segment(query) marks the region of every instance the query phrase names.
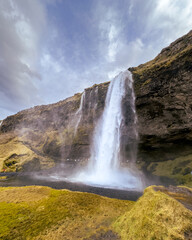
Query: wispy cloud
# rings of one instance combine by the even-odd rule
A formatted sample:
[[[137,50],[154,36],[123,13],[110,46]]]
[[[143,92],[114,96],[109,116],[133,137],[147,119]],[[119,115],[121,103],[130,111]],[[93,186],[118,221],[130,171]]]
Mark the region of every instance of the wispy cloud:
[[[39,56],[38,52],[39,43],[41,36],[42,30],[45,24],[44,10],[37,0],[32,1],[26,0],[15,1],[7,0],[1,0],[0,3],[0,65],[0,108],[12,111],[16,111],[25,107],[38,103],[38,92],[34,82],[40,80],[40,74],[36,70],[36,66]],[[35,17],[37,13],[37,18]]]
[[[55,102],[81,91],[95,83],[98,83],[110,80],[121,71],[131,66],[136,66],[149,60],[156,56],[164,46],[165,47],[177,38],[188,32],[192,27],[192,0],[123,0],[115,1],[111,0],[83,1],[76,0],[72,1],[47,0],[43,1],[35,0],[0,0],[0,108],[1,118],[24,108],[38,104]]]

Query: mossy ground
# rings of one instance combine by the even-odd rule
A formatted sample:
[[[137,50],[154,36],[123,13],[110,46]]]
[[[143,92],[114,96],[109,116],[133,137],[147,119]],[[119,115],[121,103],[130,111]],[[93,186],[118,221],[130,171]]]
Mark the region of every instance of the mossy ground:
[[[56,190],[46,187],[33,187],[7,188],[0,188],[0,239],[20,239],[52,239],[88,239],[92,236],[99,236],[100,233],[111,231],[110,226],[117,218],[119,216],[129,210],[133,206],[133,202],[106,198],[92,194],[76,192],[72,192],[67,190]]]
[[[34,186],[28,187],[18,187],[0,188],[0,239],[5,240],[44,239],[48,240],[51,239],[69,239],[73,240],[78,239],[99,239],[120,239],[139,240],[144,239],[148,240],[155,239],[190,239],[192,232],[192,212],[178,202],[176,192],[173,197],[171,192],[165,193],[167,190],[160,187],[150,187],[146,189],[143,196],[136,202],[122,200],[112,199],[88,193],[73,192],[66,190],[56,190],[46,187]],[[187,191],[192,191],[189,187]]]
[[[115,229],[120,235],[122,239],[137,240],[145,239],[154,240],[172,240],[191,239],[186,236],[191,236],[192,230],[192,212],[184,207],[183,205],[171,197],[164,193],[159,191],[155,191],[152,186],[145,190],[144,194],[136,203],[130,211],[126,213],[117,220],[113,225]]]

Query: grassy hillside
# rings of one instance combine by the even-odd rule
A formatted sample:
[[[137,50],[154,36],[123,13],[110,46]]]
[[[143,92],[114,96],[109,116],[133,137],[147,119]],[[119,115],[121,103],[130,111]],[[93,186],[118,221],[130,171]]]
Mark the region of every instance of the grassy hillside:
[[[33,148],[32,148],[26,144],[25,145],[25,141],[24,137],[18,137],[16,134],[12,133],[6,133],[1,135],[0,136],[0,171],[5,172],[11,172],[20,171],[21,169],[28,170],[30,169],[39,170],[41,165],[41,168],[49,168],[54,166],[54,160],[49,157],[41,155],[39,155],[37,151],[33,151]]]
[[[155,191],[152,186],[145,190],[144,194],[135,204],[131,210],[123,215],[114,223],[114,227],[120,235],[123,240],[139,240],[143,239],[158,240],[172,240],[191,239],[192,235],[192,212],[184,207],[183,205],[173,198],[166,194],[160,191]]]
[[[172,43],[167,47],[163,49],[162,50],[154,59],[144,64],[139,65],[138,67],[130,68],[134,76],[135,84],[135,89],[136,95],[140,94],[148,84],[151,84],[151,81],[157,81],[159,80],[154,77],[157,77],[160,72],[165,73],[166,70],[170,70],[171,67],[175,66],[180,67],[184,65],[185,63],[187,66],[189,71],[191,71],[192,51],[192,31],[189,32],[189,33],[183,36]],[[176,73],[174,72],[169,72],[170,77]]]
[[[25,239],[76,239],[90,239],[91,235],[99,238],[100,235],[110,235],[112,239],[116,239],[116,233],[111,230],[110,227],[111,223],[115,221],[119,215],[129,210],[132,206],[134,202],[106,198],[92,194],[68,191],[66,190],[56,190],[46,187],[33,187],[9,188],[0,188],[0,239],[16,239],[20,240]]]
[[[186,202],[192,199],[192,191],[188,188],[185,194],[174,194],[163,188],[158,188],[150,187],[146,189],[143,196],[136,202],[122,200],[112,199],[88,193],[73,192],[66,190],[55,190],[47,187],[33,186],[30,187],[18,187],[0,188],[0,239],[5,240],[9,240],[16,239],[20,240],[29,239],[43,240],[56,239],[69,239],[73,240],[77,239],[98,240],[104,239],[111,240],[120,239],[139,240],[144,239],[148,240],[155,239],[190,239],[192,232],[192,212],[186,208],[175,199],[181,199],[181,196],[187,195]],[[192,207],[192,201],[188,204]],[[178,191],[179,188],[174,188]]]

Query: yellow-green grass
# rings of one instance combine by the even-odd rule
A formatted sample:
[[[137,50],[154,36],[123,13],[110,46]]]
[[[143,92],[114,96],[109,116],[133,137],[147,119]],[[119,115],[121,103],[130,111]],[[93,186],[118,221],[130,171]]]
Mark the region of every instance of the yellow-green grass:
[[[144,195],[135,203],[131,201],[112,199],[88,193],[73,192],[66,190],[55,190],[48,187],[33,186],[29,187],[18,187],[0,188],[0,239],[5,240],[39,239],[43,240],[56,239],[60,240],[63,239],[103,239],[102,236],[109,232],[118,239],[140,240],[143,239],[149,240],[156,239],[168,240],[169,239],[185,239],[185,235],[192,234],[192,212],[184,207],[181,203],[161,191],[155,191],[153,187],[149,187],[144,191]]]
[[[7,176],[0,176],[0,180],[6,180],[7,178]]]
[[[174,61],[183,57],[184,59],[187,55],[187,58],[191,58],[190,54],[188,55],[186,54],[190,53],[192,49],[192,45],[187,45],[183,50],[176,53],[170,56],[168,56],[165,54],[162,55],[160,54],[154,59],[146,63],[141,65],[134,69],[134,73],[137,74],[139,74],[141,76],[147,72],[149,72],[161,69],[162,68],[169,67]]]
[[[67,190],[56,190],[46,187],[33,186],[29,187],[18,187],[0,188],[0,239],[5,240],[19,239],[17,240],[28,239],[79,239],[88,238],[101,232],[106,232],[111,228],[111,224],[122,214],[130,210],[134,203],[131,201],[127,201],[107,198],[93,194],[76,192],[72,192]]]
[[[176,200],[162,192],[153,190],[153,187],[149,187],[144,191],[144,195],[139,199],[130,211],[126,213],[117,220],[113,225],[114,229],[118,232],[122,239],[137,240],[145,239],[146,240],[180,240],[185,239],[185,235],[192,234],[192,212],[184,207],[183,205]]]

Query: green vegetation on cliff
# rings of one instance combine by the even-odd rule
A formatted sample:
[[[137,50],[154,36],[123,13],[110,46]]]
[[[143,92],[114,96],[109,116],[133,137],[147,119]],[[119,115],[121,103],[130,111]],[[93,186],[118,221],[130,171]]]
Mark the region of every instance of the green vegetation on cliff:
[[[159,75],[157,74],[162,71],[163,72],[167,69],[171,68],[176,64],[178,69],[181,65],[186,64],[190,67],[192,60],[192,32],[191,30],[188,34],[178,39],[174,42],[168,47],[164,48],[159,55],[152,60],[144,64],[142,64],[137,67],[130,68],[130,69],[134,76],[135,84],[135,86],[136,96],[138,92],[142,91],[142,87],[148,84],[152,81],[156,81],[155,77]]]
[[[177,184],[183,184],[187,186],[192,187],[192,154],[188,154],[190,155],[181,156],[177,157],[177,158],[161,162],[153,162],[149,164],[147,170],[153,173],[154,175],[159,176],[165,176],[175,180]]]
[[[1,135],[0,136],[0,171],[8,172],[12,172],[24,170],[29,170],[32,168],[35,170],[39,170],[41,165],[41,168],[49,168],[54,166],[54,161],[50,158],[46,156],[39,155],[38,152],[34,151],[31,147],[26,144],[24,138],[20,138],[13,133],[6,133]]]

